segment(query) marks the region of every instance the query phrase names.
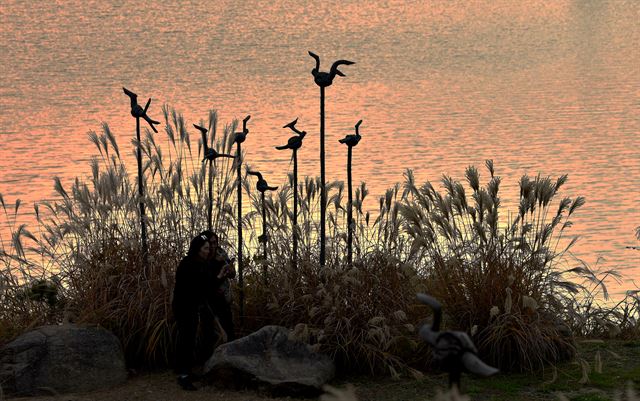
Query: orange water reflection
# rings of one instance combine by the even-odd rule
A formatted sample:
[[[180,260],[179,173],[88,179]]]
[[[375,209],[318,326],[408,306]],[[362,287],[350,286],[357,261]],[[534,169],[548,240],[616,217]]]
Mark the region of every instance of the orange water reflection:
[[[288,155],[272,148],[289,138],[283,124],[299,116],[299,126],[310,133],[300,154],[300,175],[318,175],[318,90],[309,74],[314,62],[305,52],[311,49],[322,56],[324,70],[336,58],[354,59],[358,64],[342,68],[347,75],[327,90],[328,179],[345,179],[346,150],[337,143],[361,117],[363,139],[354,152],[354,180],[365,180],[371,191],[369,208],[376,208],[376,196],[401,179],[404,169],[413,167],[419,180],[437,181],[443,173],[462,178],[467,164],[483,165],[485,159],[493,159],[503,180],[502,194],[506,206],[512,205],[518,193],[517,182],[521,174],[570,175],[563,195],[586,195],[587,203],[575,219],[571,232],[582,237],[574,252],[591,263],[604,254],[606,267],[621,267],[629,277],[640,277],[640,254],[624,247],[637,244],[632,232],[640,223],[640,112],[639,4],[635,2],[526,2],[514,1],[416,2],[380,1],[374,6],[348,1],[299,2],[295,1],[254,2],[204,1],[181,5],[139,5],[131,1],[118,6],[92,1],[31,5],[12,0],[3,5],[2,48],[0,95],[1,174],[0,190],[10,202],[17,197],[30,202],[53,196],[51,176],[60,175],[65,183],[89,172],[87,161],[94,151],[85,134],[107,120],[129,157],[134,126],[122,85],[154,100],[149,114],[161,118],[160,103],[168,103],[184,113],[188,123],[206,119],[208,108],[217,108],[222,123],[251,114],[251,135],[247,142],[248,161],[269,176],[269,183],[282,184],[290,167]]]

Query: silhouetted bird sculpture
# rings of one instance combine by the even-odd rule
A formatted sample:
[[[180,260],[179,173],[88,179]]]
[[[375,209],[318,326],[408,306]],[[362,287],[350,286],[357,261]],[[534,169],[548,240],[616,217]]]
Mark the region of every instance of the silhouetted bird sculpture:
[[[323,72],[319,71],[320,65],[320,57],[309,50],[308,54],[316,60],[316,64],[315,68],[311,72],[314,77],[314,81],[318,86],[322,87],[326,87],[331,85],[336,75],[343,76],[346,76],[337,68],[341,65],[351,65],[356,63],[346,60],[339,60],[334,62],[329,72]]]
[[[352,147],[356,146],[359,142],[361,138],[361,136],[359,133],[359,126],[361,125],[362,121],[363,120],[359,120],[355,127],[356,134],[347,135],[342,139],[339,140],[340,143],[345,144],[350,147]]]
[[[147,111],[151,101],[151,98],[149,98],[144,108],[139,105],[137,101],[137,94],[134,93],[123,87],[123,90],[126,95],[130,97],[131,107],[131,113],[133,117],[145,119],[155,133],[159,132],[155,129],[155,124],[160,124],[160,122],[153,120],[147,115]]]
[[[301,131],[295,128],[295,123],[296,125],[298,119],[297,118],[290,123],[286,124],[283,128],[289,128],[298,135],[293,136],[288,139],[287,145],[280,146],[276,146],[276,150],[283,150],[288,149],[295,150],[299,149],[302,145],[302,140],[307,135],[306,131]]]
[[[213,161],[218,158],[222,157],[231,158],[235,158],[235,156],[227,154],[223,154],[219,153],[214,149],[208,147],[207,141],[206,134],[208,130],[200,126],[193,124],[195,128],[201,131],[203,139],[204,151],[204,155],[203,162],[206,160]]]
[[[246,126],[249,119],[250,119],[250,115],[247,115],[243,121],[243,130],[240,132],[236,132],[234,135],[234,142],[239,144],[244,142],[249,131]]]
[[[465,332],[457,331],[439,331],[441,320],[441,304],[434,298],[424,294],[418,294],[417,297],[424,304],[430,306],[434,313],[433,323],[430,325],[426,324],[421,327],[419,334],[427,343],[433,347],[433,355],[434,359],[442,369],[449,373],[449,383],[450,387],[456,386],[460,389],[460,377],[463,370],[485,377],[490,376],[498,372],[499,370],[486,364],[477,357],[477,350],[471,339]]]
[[[259,172],[247,171],[247,174],[253,175],[258,177],[258,181],[256,185],[257,190],[262,193],[263,193],[268,190],[273,191],[278,189],[278,187],[270,187],[267,182],[262,176],[263,175]]]

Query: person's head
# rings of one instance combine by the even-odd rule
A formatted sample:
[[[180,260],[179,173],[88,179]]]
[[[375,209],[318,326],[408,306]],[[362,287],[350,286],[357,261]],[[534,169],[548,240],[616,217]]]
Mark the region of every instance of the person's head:
[[[191,240],[189,249],[187,255],[188,256],[193,258],[197,258],[205,260],[208,258],[210,251],[210,245],[209,240],[206,235],[198,235]]]
[[[219,245],[219,240],[218,235],[214,232],[210,230],[206,230],[202,232],[199,234],[207,237],[210,245],[210,251],[212,254]]]

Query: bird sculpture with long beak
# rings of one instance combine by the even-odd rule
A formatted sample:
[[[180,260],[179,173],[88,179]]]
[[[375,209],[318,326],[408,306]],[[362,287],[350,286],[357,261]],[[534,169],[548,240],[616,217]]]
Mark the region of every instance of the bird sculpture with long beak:
[[[418,299],[424,304],[429,306],[434,311],[434,319],[431,325],[427,324],[423,325],[419,332],[420,336],[433,348],[433,355],[434,359],[442,369],[449,373],[449,383],[450,387],[456,386],[460,389],[460,382],[461,372],[466,371],[480,376],[487,377],[496,374],[499,370],[484,363],[477,355],[477,350],[471,339],[465,332],[457,331],[440,331],[441,316],[442,314],[440,303],[434,298],[425,294],[417,294]]]
[[[194,124],[194,127],[200,131],[202,135],[204,148],[204,155],[203,162],[206,160],[213,161],[218,158],[224,157],[227,158],[235,158],[235,156],[227,154],[223,154],[219,153],[214,149],[208,146],[206,134],[208,131],[207,129],[200,126]]]
[[[341,65],[351,65],[356,63],[346,60],[338,60],[334,62],[329,72],[320,72],[320,57],[309,50],[309,55],[315,59],[316,63],[315,68],[311,71],[314,78],[314,82],[321,87],[326,87],[331,85],[336,75],[344,77],[346,75],[337,69]]]
[[[256,185],[257,190],[262,193],[263,193],[268,190],[273,191],[278,189],[278,187],[273,187],[269,186],[266,180],[265,180],[260,172],[248,171],[247,170],[247,174],[252,175],[258,177],[258,181]]]
[[[346,135],[344,138],[339,140],[340,144],[345,144],[350,147],[352,147],[356,146],[359,142],[361,138],[361,136],[359,133],[359,126],[361,125],[362,121],[363,120],[359,120],[357,124],[355,126],[355,134]]]
[[[155,133],[159,132],[155,127],[156,124],[160,124],[160,122],[153,120],[147,115],[147,111],[151,102],[151,98],[149,98],[144,108],[139,105],[137,101],[137,94],[123,87],[123,90],[126,95],[130,97],[131,109],[131,116],[138,118],[143,118],[150,126]]]
[[[247,127],[247,123],[250,118],[250,115],[247,115],[243,121],[243,131],[234,133],[234,142],[239,144],[244,142],[249,131]]]
[[[275,148],[278,150],[283,150],[288,149],[295,150],[299,149],[302,145],[302,140],[307,135],[306,131],[301,131],[295,128],[298,119],[297,118],[290,123],[286,124],[283,128],[289,128],[297,134],[289,138],[287,144],[282,146],[276,146]]]

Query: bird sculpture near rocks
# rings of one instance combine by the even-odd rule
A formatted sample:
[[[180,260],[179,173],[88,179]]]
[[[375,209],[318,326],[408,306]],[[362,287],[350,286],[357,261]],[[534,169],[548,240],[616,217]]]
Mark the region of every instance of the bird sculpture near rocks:
[[[480,376],[487,377],[496,374],[499,370],[484,363],[477,355],[477,350],[471,339],[465,332],[459,331],[440,331],[440,327],[442,311],[440,303],[434,298],[425,294],[417,294],[418,299],[424,304],[429,306],[433,310],[434,314],[433,323],[423,325],[419,331],[419,335],[433,348],[433,356],[436,363],[445,371],[449,373],[449,383],[450,387],[456,386],[460,389],[460,384],[461,372],[466,371]]]

